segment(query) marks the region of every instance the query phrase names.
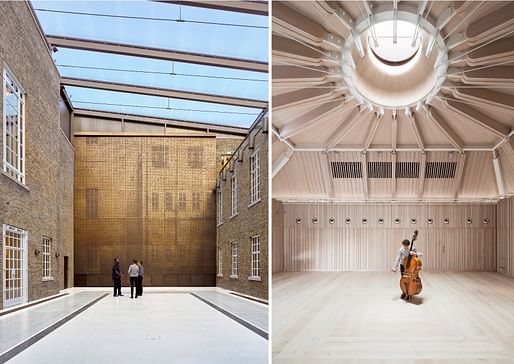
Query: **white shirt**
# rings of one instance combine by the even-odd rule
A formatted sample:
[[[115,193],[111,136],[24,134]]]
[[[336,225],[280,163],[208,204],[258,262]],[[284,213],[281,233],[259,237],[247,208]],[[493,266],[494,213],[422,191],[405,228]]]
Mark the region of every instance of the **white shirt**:
[[[129,266],[128,273],[129,277],[138,277],[139,268],[137,264],[134,263]]]
[[[403,246],[399,249],[395,262],[394,268],[396,268],[402,263],[405,258],[409,256],[409,251],[408,247],[406,250]],[[414,252],[419,256],[421,257],[423,253],[417,252],[417,250],[415,247],[411,250]]]

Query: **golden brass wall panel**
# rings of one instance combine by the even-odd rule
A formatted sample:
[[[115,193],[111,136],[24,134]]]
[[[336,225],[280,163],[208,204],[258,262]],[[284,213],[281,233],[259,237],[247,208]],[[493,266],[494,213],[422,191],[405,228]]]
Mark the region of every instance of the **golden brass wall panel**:
[[[214,192],[217,173],[217,162],[216,137],[175,136],[75,136],[75,277],[77,286],[103,286],[112,284],[111,271],[113,258],[117,256],[121,260],[122,271],[126,272],[132,259],[145,260],[145,285],[199,286],[204,285],[215,285],[216,241]]]

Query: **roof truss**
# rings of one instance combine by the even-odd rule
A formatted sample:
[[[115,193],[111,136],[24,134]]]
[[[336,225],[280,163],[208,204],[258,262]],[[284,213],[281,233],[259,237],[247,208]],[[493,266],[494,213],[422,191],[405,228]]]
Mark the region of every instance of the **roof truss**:
[[[258,15],[268,15],[268,1],[204,1],[200,0],[184,1],[170,1],[162,0],[157,2],[169,3],[172,4],[206,8],[220,10],[244,13]]]
[[[47,38],[48,43],[52,46],[91,51],[132,56],[182,62],[212,66],[268,73],[268,63],[250,60],[218,56],[187,52],[183,52],[166,49],[139,46],[110,42],[98,41],[80,38],[65,37],[49,35]]]

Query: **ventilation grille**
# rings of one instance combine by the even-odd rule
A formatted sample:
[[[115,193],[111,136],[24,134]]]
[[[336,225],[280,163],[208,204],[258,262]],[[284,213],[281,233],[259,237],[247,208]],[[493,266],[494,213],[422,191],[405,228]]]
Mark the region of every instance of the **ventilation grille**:
[[[362,166],[361,162],[348,162],[335,161],[331,162],[332,178],[362,178]]]
[[[457,162],[426,162],[425,178],[440,179],[454,178],[456,170]]]
[[[368,178],[392,178],[392,162],[369,162],[367,163],[368,173]]]
[[[395,169],[396,178],[419,178],[419,171],[420,163],[418,162],[396,162],[396,171]]]

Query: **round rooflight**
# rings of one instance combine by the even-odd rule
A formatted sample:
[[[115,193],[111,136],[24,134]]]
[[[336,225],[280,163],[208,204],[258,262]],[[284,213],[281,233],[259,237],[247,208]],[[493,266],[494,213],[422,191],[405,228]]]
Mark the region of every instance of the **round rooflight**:
[[[381,62],[389,66],[400,66],[406,64],[414,58],[420,47],[421,41],[421,37],[418,35],[415,36],[416,30],[416,25],[406,21],[396,21],[397,36],[395,41],[393,34],[395,26],[393,20],[388,20],[375,25],[368,30],[368,41],[373,55]],[[415,37],[415,42],[412,41]],[[374,40],[376,37],[376,43]]]

